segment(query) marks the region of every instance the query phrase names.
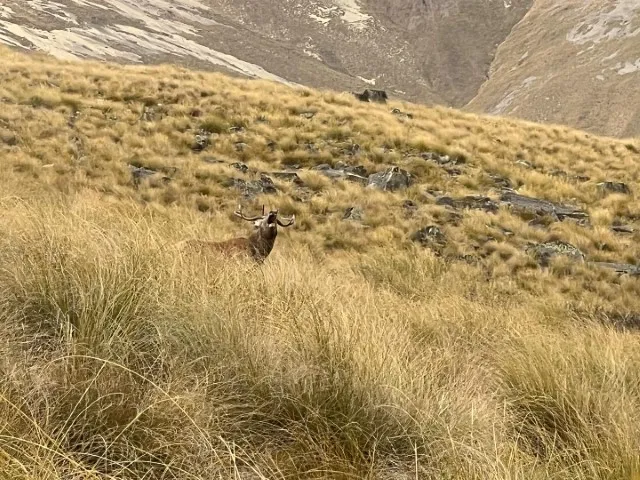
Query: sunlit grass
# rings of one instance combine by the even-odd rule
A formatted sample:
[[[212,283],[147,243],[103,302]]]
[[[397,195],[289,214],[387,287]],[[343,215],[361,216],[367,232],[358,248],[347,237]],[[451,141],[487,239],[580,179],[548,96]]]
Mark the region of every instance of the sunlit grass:
[[[89,63],[62,63],[37,55],[25,56],[0,48],[4,61],[0,68],[0,357],[0,478],[15,479],[240,479],[423,479],[632,479],[640,474],[640,353],[636,334],[612,327],[623,319],[633,326],[639,306],[639,280],[559,258],[544,270],[523,250],[526,244],[558,239],[577,245],[591,260],[634,262],[638,255],[637,234],[618,235],[609,229],[616,221],[637,222],[637,142],[596,137],[568,129],[404,104],[362,104],[348,94],[319,92],[168,67],[126,67]],[[238,202],[258,212],[263,204],[297,216],[296,227],[282,230],[266,264],[189,256],[173,247],[186,238],[221,240],[246,233],[247,226],[231,214]],[[434,191],[453,196],[498,193],[490,174],[508,178],[524,194],[580,205],[590,213],[590,227],[567,221],[540,228],[512,212],[453,211],[437,203]],[[410,172],[416,181],[405,191],[381,192],[348,181],[329,179],[308,167],[340,161],[376,172],[395,164]],[[244,199],[229,179],[250,181],[297,164],[302,186],[273,177],[279,193]],[[440,255],[409,240],[412,232],[428,225],[437,225],[448,240]],[[458,158],[459,177],[419,155],[428,151]],[[603,194],[595,184],[603,179],[628,182],[633,195]],[[128,164],[157,170],[160,174],[134,185]],[[196,154],[191,147],[203,131],[210,135],[208,147]],[[363,212],[360,221],[343,220],[345,209],[356,206]],[[413,119],[398,118],[389,111],[394,107],[413,113]],[[248,173],[231,166],[236,161],[248,165]]]

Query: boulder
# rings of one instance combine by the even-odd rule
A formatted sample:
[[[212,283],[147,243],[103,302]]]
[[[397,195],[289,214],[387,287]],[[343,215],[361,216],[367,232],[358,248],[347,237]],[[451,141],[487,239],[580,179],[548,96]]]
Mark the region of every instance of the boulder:
[[[631,234],[635,232],[634,228],[628,225],[627,225],[616,224],[612,225],[611,230],[617,233],[620,233]]]
[[[190,148],[195,152],[200,152],[206,149],[210,144],[210,133],[203,130],[201,130],[195,135],[194,142]]]
[[[241,152],[245,150],[248,146],[245,142],[236,142],[234,145],[235,150],[239,152]]]
[[[381,90],[366,89],[361,93],[352,92],[357,99],[361,101],[366,102],[386,103],[388,96],[385,90]]]
[[[495,187],[502,188],[510,189],[514,187],[510,179],[506,177],[502,176],[498,174],[489,174],[489,176],[493,182],[495,186]]]
[[[208,156],[205,156],[201,157],[203,162],[210,164],[223,164],[226,162],[225,161],[212,156],[206,155]]]
[[[337,161],[334,167],[336,170],[340,170],[345,172],[354,174],[358,175],[362,177],[367,177],[368,175],[367,169],[364,166],[360,165],[351,166],[341,161]]]
[[[523,159],[519,159],[515,161],[516,164],[529,169],[533,169],[535,168],[533,164],[530,162],[526,160]]]
[[[368,179],[366,177],[358,175],[354,173],[347,172],[343,170],[333,168],[327,164],[322,164],[316,166],[311,169],[317,171],[322,174],[330,178],[335,179],[343,179],[349,181],[351,181],[365,185],[368,183]]]
[[[345,156],[353,156],[357,155],[360,151],[360,144],[350,142],[346,142],[338,145],[338,154]]]
[[[409,187],[411,183],[411,177],[410,173],[395,166],[393,166],[382,172],[371,174],[368,179],[368,183],[367,188],[374,188],[386,191],[395,191]]]
[[[612,270],[620,274],[625,274],[633,276],[640,276],[640,266],[635,265],[631,264],[618,263],[606,262],[589,262],[589,264],[602,268]]]
[[[269,173],[274,177],[283,180],[292,182],[297,185],[303,185],[304,183],[296,172],[288,171],[278,171]]]
[[[604,181],[606,182],[601,182],[597,184],[598,188],[602,191],[606,193],[616,193],[628,195],[631,194],[631,191],[627,184],[622,182],[608,181]]]
[[[342,218],[344,220],[361,221],[363,219],[364,213],[362,209],[358,207],[350,207],[345,210],[345,211]]]
[[[557,204],[549,201],[521,195],[511,191],[505,191],[500,198],[500,202],[518,213],[523,213],[538,216],[556,216],[560,221],[566,218],[580,219],[584,219],[588,218],[588,214],[577,207],[565,205]]]
[[[405,112],[403,112],[399,109],[397,108],[393,108],[391,111],[392,114],[409,119],[413,119],[413,114]]]
[[[144,167],[139,167],[132,165],[128,164],[128,168],[130,169],[134,186],[138,188],[140,184],[145,178],[149,178],[154,176],[161,175],[160,171]],[[163,183],[167,183],[171,181],[171,177],[164,175],[160,177]],[[175,174],[176,168],[171,169]]]
[[[446,237],[439,227],[433,225],[429,225],[413,233],[410,238],[411,240],[431,249],[438,253],[440,253],[447,242]]]
[[[241,191],[245,197],[249,198],[254,197],[260,194],[274,194],[278,192],[277,188],[270,177],[264,174],[261,174],[260,179],[253,181],[247,181],[235,178],[230,180],[228,186],[231,186]]]
[[[499,210],[499,205],[488,197],[471,195],[455,199],[447,196],[438,198],[436,201],[436,205],[442,205],[451,207],[457,209],[473,209],[482,210],[486,212],[495,213]]]
[[[451,156],[446,154],[441,154],[437,152],[429,151],[431,152],[424,152],[420,153],[420,157],[428,161],[432,161],[440,165],[461,165],[466,163],[465,158],[459,155],[455,155]]]
[[[550,260],[557,256],[564,256],[577,261],[584,261],[585,255],[576,247],[566,242],[560,241],[552,241],[538,244],[531,244],[526,247],[525,251],[533,256],[543,266],[548,266]]]
[[[249,171],[249,167],[245,164],[240,162],[236,162],[232,164],[231,163],[231,167],[236,168],[234,169],[238,170],[243,173],[247,173]]]
[[[403,209],[404,209],[409,212],[410,212],[414,211],[418,209],[418,206],[414,201],[410,200],[405,200],[402,205]]]

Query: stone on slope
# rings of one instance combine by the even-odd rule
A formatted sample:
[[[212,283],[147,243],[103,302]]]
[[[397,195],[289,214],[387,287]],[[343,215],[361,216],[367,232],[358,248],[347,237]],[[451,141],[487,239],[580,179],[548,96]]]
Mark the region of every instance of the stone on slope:
[[[382,172],[375,173],[369,176],[367,188],[374,188],[385,191],[395,191],[409,187],[411,183],[411,177],[410,173],[395,166],[393,166]]]
[[[571,244],[566,242],[556,240],[537,244],[528,245],[525,249],[526,252],[530,254],[543,266],[548,266],[550,260],[557,256],[564,256],[577,261],[584,261],[585,256],[578,248]]]
[[[264,174],[261,174],[260,179],[253,181],[247,181],[235,178],[230,180],[229,185],[241,191],[245,197],[250,198],[254,197],[260,194],[274,194],[278,192],[277,188],[270,177]]]
[[[420,229],[412,234],[410,237],[411,240],[421,245],[429,248],[438,254],[440,254],[447,242],[446,237],[439,227],[434,225],[430,225]]]
[[[538,216],[556,216],[560,220],[564,220],[565,218],[582,219],[588,218],[588,214],[579,208],[573,206],[558,204],[549,201],[521,195],[510,191],[505,191],[500,198],[500,202],[515,211],[515,212]]]
[[[368,183],[368,179],[366,177],[340,169],[334,168],[327,164],[321,164],[316,166],[311,169],[320,173],[330,178],[335,179],[342,179],[358,183],[365,185]]]
[[[475,209],[482,210],[486,212],[495,213],[498,211],[499,207],[497,203],[488,197],[482,196],[471,195],[459,198],[454,198],[447,196],[441,197],[436,200],[436,205],[442,205],[449,206],[455,209]]]
[[[590,265],[593,265],[598,267],[612,270],[620,274],[625,274],[633,276],[640,276],[640,266],[629,264],[609,262],[589,262]]]
[[[342,218],[343,220],[362,221],[364,214],[363,210],[361,208],[357,207],[350,207],[345,210],[345,211]]]
[[[609,181],[605,181],[597,184],[600,190],[606,193],[616,193],[628,195],[632,193],[628,185],[622,182]]]
[[[361,101],[366,102],[386,103],[388,97],[387,92],[383,90],[365,89],[361,94],[353,92],[354,96]]]

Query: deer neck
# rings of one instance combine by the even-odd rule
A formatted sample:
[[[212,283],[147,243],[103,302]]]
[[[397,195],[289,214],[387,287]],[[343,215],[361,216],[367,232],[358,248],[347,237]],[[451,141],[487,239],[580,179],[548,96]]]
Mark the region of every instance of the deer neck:
[[[267,257],[273,248],[277,234],[277,230],[275,228],[271,231],[267,230],[268,231],[257,230],[259,231],[253,233],[250,237],[250,241],[255,255],[262,257]]]

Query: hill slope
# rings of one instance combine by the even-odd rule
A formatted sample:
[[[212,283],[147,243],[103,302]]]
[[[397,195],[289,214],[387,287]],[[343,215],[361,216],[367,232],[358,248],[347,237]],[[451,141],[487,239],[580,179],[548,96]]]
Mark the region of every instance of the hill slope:
[[[513,24],[522,17],[532,0],[519,0],[506,9],[502,2],[487,2],[476,0],[449,0],[435,4],[414,0],[399,5],[388,0],[357,1],[353,0],[302,0],[294,6],[289,2],[223,1],[212,5],[201,1],[157,2],[121,0],[110,0],[102,4],[81,0],[67,0],[63,2],[5,2],[0,27],[0,41],[13,45],[33,46],[63,58],[89,57],[127,62],[177,62],[185,65],[320,87],[355,89],[377,85],[403,98],[460,105],[472,98],[484,78],[496,46],[503,41]]]
[[[363,104],[350,95],[168,67],[139,67],[67,62],[1,49],[0,82],[0,425],[0,469],[11,478],[388,478],[633,478],[640,470],[640,356],[637,337],[640,284],[634,264],[638,256],[638,145],[573,130],[394,102],[389,105]],[[173,249],[172,244],[188,237],[222,239],[246,232],[246,225],[231,214],[239,202],[252,213],[266,203],[298,218],[295,226],[280,232],[274,252],[262,267],[218,257],[191,257]]]
[[[631,100],[638,92],[634,87],[639,61],[634,55],[640,48],[640,7],[635,0],[568,1],[548,0],[443,0],[439,1],[411,0],[303,0],[291,2],[181,0],[177,2],[110,0],[100,3],[86,0],[28,1],[6,0],[0,8],[0,43],[48,52],[62,58],[94,58],[129,63],[176,63],[187,66],[316,87],[351,91],[373,87],[386,89],[394,98],[457,107],[467,106],[470,111],[514,116],[535,121],[566,124],[600,134],[622,137],[640,135],[640,124]]]
[[[598,2],[537,0],[522,21],[518,23],[507,39],[498,49],[488,80],[467,107],[472,111],[514,116],[536,121],[574,125],[595,133],[619,136],[640,135],[640,117],[636,107],[640,101],[640,90],[636,87],[640,70],[640,3],[634,0],[602,1]]]

